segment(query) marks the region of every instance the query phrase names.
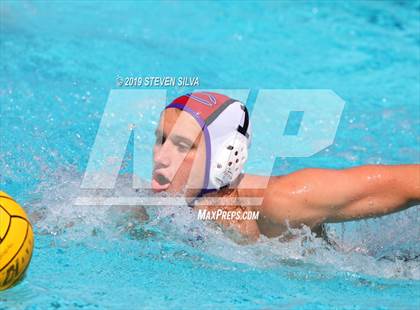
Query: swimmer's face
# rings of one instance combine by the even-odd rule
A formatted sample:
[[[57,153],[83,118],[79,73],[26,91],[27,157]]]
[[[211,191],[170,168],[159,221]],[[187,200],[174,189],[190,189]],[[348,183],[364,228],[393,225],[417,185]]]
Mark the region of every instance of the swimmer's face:
[[[189,197],[196,196],[203,184],[205,165],[205,144],[201,129],[195,119],[189,114],[174,108],[168,108],[162,113],[160,121],[156,131],[156,140],[153,153],[154,166],[152,180],[152,188],[154,192],[166,191],[172,193],[182,193]]]

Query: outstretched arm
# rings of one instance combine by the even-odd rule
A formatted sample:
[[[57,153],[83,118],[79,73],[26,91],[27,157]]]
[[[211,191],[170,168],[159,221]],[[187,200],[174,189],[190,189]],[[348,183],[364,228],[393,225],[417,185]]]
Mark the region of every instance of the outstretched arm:
[[[267,189],[263,205],[264,210],[278,220],[287,218],[290,222],[296,224],[302,223],[312,227],[327,222],[340,222],[372,217],[380,216],[398,211],[420,203],[420,165],[368,165],[343,170],[323,169],[305,169],[283,177],[278,177],[271,180]]]

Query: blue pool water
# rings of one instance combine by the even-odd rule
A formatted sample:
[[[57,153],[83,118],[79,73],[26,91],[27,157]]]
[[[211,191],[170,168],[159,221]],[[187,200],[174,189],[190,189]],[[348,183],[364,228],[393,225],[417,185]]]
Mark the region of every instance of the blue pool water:
[[[186,207],[151,208],[147,223],[137,223],[125,212],[105,207],[88,208],[74,205],[110,90],[115,88],[115,76],[199,76],[201,89],[238,88],[251,89],[254,95],[261,89],[333,89],[346,103],[334,144],[310,158],[277,158],[273,174],[283,174],[305,167],[341,168],[370,163],[398,164],[420,162],[420,5],[420,1],[370,2],[207,2],[194,3],[161,2],[157,3],[113,2],[59,2],[1,1],[0,84],[0,187],[22,203],[33,220],[36,236],[35,251],[27,277],[21,284],[0,294],[0,309],[150,308],[271,309],[414,309],[420,305],[420,220],[418,207],[383,218],[328,226],[330,236],[339,244],[339,249],[333,248],[303,230],[295,232],[299,237],[291,243],[263,239],[254,245],[239,246],[211,226],[197,221]],[[146,139],[152,135],[158,116],[157,112],[143,115],[148,122],[141,134]],[[125,192],[131,185],[129,175],[122,175],[117,192]],[[169,97],[185,92],[188,88],[168,88]],[[279,133],[267,132],[267,144],[275,140]],[[265,158],[252,158],[249,165],[258,165]]]

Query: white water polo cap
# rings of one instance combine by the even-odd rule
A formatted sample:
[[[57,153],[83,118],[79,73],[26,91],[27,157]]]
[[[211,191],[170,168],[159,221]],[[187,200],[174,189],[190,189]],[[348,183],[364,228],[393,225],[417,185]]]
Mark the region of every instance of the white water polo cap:
[[[219,189],[232,183],[241,173],[248,156],[248,149],[251,139],[251,129],[248,112],[246,106],[237,100],[228,97],[224,95],[212,92],[195,92],[178,97],[165,108],[176,108],[186,112],[193,116],[200,126],[204,135],[206,148],[205,173],[203,187],[200,196],[210,191]]]

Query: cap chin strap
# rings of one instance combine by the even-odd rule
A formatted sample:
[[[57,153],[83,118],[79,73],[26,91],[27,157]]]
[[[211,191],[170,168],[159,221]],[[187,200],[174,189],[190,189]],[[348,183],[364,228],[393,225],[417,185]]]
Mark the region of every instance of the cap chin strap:
[[[201,189],[201,190],[197,196],[190,202],[192,203],[188,203],[188,206],[192,208],[195,206],[193,205],[196,200],[202,197],[206,194],[213,192],[214,192],[228,188],[233,182],[237,183],[235,185],[239,184],[242,179],[245,176],[242,174],[240,174],[231,184],[225,185],[218,189]]]
[[[197,196],[196,198],[200,198],[209,193],[214,192],[215,192],[224,188],[228,187],[230,185],[225,185],[217,189],[216,188],[212,189],[201,189],[201,190]]]
[[[193,199],[190,204],[189,202],[188,205],[190,208],[194,208],[194,205],[193,205],[196,200],[202,197],[207,194],[212,193],[210,192],[215,192],[226,188],[230,185],[228,184],[223,186],[218,189],[201,189],[197,196],[193,198]]]

